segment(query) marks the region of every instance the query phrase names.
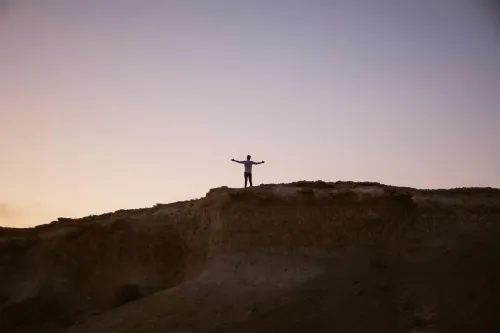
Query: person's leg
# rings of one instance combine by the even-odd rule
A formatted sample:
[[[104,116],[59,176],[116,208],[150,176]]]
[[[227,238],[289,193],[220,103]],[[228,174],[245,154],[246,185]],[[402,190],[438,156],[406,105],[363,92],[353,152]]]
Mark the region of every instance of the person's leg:
[[[252,181],[252,173],[249,173],[248,175],[250,186],[253,186]]]
[[[244,175],[245,183],[244,187],[246,188],[247,187],[248,175],[245,171]]]

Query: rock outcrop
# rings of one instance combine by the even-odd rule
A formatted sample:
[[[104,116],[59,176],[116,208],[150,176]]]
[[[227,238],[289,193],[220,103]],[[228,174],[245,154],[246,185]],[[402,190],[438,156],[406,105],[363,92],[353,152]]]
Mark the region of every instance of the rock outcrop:
[[[299,182],[291,184],[267,185],[244,189],[219,188],[212,190],[202,199],[156,206],[152,208],[127,210],[79,219],[62,218],[52,223],[29,229],[0,228],[0,332],[93,332],[381,332],[497,332],[500,324],[500,190],[488,188],[468,188],[445,190],[421,190],[370,183],[338,182]]]

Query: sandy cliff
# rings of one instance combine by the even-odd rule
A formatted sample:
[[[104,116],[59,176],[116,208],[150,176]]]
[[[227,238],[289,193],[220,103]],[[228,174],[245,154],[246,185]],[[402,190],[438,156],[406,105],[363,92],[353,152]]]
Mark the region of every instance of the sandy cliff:
[[[0,332],[212,332],[499,332],[500,322],[500,189],[420,190],[394,187],[373,183],[340,182],[336,183],[300,182],[243,189],[220,188],[212,190],[202,199],[157,206],[145,209],[122,211],[75,220],[65,219],[31,229],[0,229]]]

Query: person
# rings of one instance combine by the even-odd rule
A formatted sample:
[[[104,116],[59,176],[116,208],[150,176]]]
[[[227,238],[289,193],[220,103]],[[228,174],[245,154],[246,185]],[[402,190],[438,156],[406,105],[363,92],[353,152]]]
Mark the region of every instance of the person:
[[[251,156],[247,154],[247,159],[244,161],[240,161],[233,159],[231,159],[231,161],[242,164],[244,164],[245,172],[244,170],[245,188],[247,187],[247,182],[249,182],[250,186],[254,186],[252,184],[252,165],[264,164],[264,161],[260,162],[255,162],[251,160]]]

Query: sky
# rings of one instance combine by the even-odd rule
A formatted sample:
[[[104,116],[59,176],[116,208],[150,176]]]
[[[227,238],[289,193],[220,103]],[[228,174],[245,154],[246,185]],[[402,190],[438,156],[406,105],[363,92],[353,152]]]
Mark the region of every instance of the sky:
[[[77,217],[202,197],[213,187],[243,187],[243,166],[230,161],[252,155],[252,160],[266,162],[254,167],[254,185],[305,180],[344,181],[370,181],[421,188],[447,188],[469,186],[500,187],[500,40],[498,18],[485,1],[461,0],[315,0],[309,1],[135,0],[0,0],[0,226],[24,227],[48,223],[59,217]]]

